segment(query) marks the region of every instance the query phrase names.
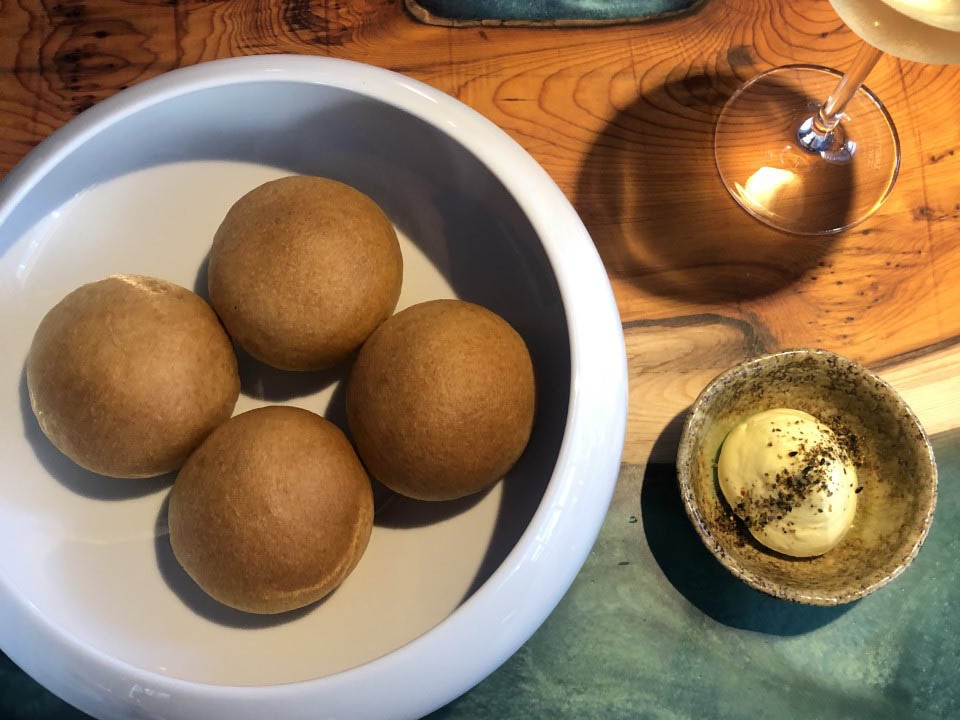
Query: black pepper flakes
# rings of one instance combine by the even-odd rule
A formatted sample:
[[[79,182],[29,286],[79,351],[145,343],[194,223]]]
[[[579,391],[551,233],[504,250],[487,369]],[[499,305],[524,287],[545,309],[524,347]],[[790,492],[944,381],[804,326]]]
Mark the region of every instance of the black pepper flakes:
[[[818,490],[829,497],[833,496],[828,473],[831,464],[837,461],[858,466],[862,463],[862,453],[857,439],[843,424],[839,416],[834,416],[825,424],[837,439],[837,443],[801,444],[798,450],[788,452],[790,458],[799,457],[800,471],[784,470],[776,474],[773,486],[775,493],[769,497],[754,498],[750,493],[733,508],[735,515],[751,530],[762,528],[775,520],[783,520],[784,516]],[[773,427],[770,432],[781,432],[780,427]],[[854,491],[858,493],[864,488],[860,486]],[[770,441],[766,445],[771,448],[774,442]],[[825,512],[821,507],[819,513]]]

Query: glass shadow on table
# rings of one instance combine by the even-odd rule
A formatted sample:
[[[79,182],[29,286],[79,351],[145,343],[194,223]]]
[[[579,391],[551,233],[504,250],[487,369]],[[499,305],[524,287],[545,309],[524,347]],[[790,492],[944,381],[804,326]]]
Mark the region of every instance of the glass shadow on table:
[[[830,253],[838,242],[835,235],[794,235],[775,230],[754,219],[735,202],[721,183],[714,159],[714,130],[723,106],[742,84],[756,74],[752,48],[738,45],[726,51],[731,71],[710,73],[678,67],[615,113],[586,151],[572,200],[591,235],[605,266],[616,270],[623,281],[636,283],[645,294],[704,303],[723,303],[760,298],[779,292],[816,268],[829,275]],[[845,217],[850,199],[843,189],[850,179],[842,173],[819,177],[818,194],[803,211]],[[781,93],[797,102],[803,101],[784,86]],[[789,143],[790,133],[785,130],[785,143]],[[857,231],[867,235],[870,228]]]
[[[680,494],[674,464],[657,464],[647,465],[642,484],[640,502],[643,527],[650,550],[667,579],[691,604],[716,621],[735,628],[782,636],[800,635],[826,625],[850,610],[856,603],[830,607],[809,606],[778,599],[755,590],[736,578],[718,562],[704,545],[685,512]],[[676,456],[679,433],[688,411],[684,411],[675,417],[657,439],[651,454],[655,457]]]

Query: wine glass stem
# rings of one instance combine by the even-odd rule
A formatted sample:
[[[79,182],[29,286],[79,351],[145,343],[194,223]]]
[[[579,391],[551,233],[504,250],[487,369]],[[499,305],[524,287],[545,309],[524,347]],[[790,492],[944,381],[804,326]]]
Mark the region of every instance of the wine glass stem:
[[[819,108],[816,114],[802,123],[798,132],[798,141],[803,148],[814,152],[822,152],[836,143],[833,134],[839,124],[844,110],[879,60],[884,52],[864,42],[852,63],[828,98]]]

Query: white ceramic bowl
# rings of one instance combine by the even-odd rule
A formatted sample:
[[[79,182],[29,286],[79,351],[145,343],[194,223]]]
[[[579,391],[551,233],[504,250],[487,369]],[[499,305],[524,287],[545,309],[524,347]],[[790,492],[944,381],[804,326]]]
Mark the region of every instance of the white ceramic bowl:
[[[5,347],[0,360],[0,405],[4,466],[0,487],[0,645],[22,668],[69,702],[99,718],[341,718],[352,720],[420,717],[468,690],[510,656],[540,625],[572,582],[599,530],[617,478],[626,414],[626,366],[620,322],[607,277],[582,222],[548,175],[500,129],[454,99],[402,75],[342,60],[274,55],[214,62],[176,71],[131,88],[83,113],[40,145],[0,185],[0,317]],[[232,201],[262,181],[292,172],[327,175],[353,184],[380,202],[399,230],[406,263],[401,306],[436,297],[457,296],[486,305],[505,316],[524,335],[535,361],[540,399],[534,435],[521,463],[493,491],[472,500],[436,505],[393,500],[380,508],[369,550],[350,579],[324,602],[293,615],[265,619],[230,611],[206,597],[184,574],[170,554],[163,506],[171,481],[113,481],[82,471],[57,453],[41,434],[29,409],[22,368],[34,329],[46,311],[75,286],[115,273],[145,273],[202,289],[204,260],[213,232]],[[244,391],[236,411],[283,401],[342,418],[341,372],[290,375],[243,360]]]

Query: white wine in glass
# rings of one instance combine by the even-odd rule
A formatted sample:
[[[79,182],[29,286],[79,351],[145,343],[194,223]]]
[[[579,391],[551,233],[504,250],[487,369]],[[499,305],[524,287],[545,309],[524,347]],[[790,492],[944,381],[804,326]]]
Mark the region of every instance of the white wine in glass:
[[[909,60],[931,64],[949,64],[960,63],[960,0],[831,0],[832,5],[840,17],[849,28],[871,45],[886,53]]]
[[[894,185],[900,162],[899,142],[894,124],[880,100],[862,84],[884,52],[915,61],[939,64],[960,63],[960,0],[830,0],[842,20],[869,44],[864,44],[845,74],[818,65],[791,65],[772,69],[752,79],[729,100],[720,114],[715,133],[715,160],[724,185],[741,206],[758,219],[778,229],[799,234],[823,234],[841,231],[864,220],[880,207]]]

